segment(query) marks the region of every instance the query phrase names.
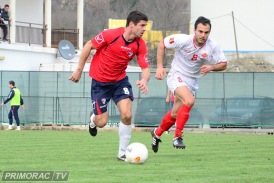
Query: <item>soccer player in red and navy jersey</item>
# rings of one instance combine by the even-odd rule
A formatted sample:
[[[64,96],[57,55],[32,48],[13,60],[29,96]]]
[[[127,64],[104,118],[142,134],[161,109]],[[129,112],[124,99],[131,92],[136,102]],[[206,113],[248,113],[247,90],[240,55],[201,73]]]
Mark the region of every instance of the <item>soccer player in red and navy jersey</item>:
[[[100,33],[94,38],[87,42],[84,47],[81,54],[77,69],[73,73],[70,78],[73,82],[79,82],[86,61],[92,49],[96,49],[96,52],[91,62],[89,75],[92,79],[91,94],[93,113],[90,118],[89,131],[92,136],[96,136],[97,132],[97,127],[102,128],[108,123],[107,103],[112,99],[117,106],[120,113],[121,121],[119,125],[119,150],[117,160],[126,161],[125,152],[130,141],[131,135],[131,120],[132,116],[131,109],[133,99],[134,99],[131,85],[126,74],[126,69],[130,61],[136,56],[138,61],[138,63],[142,70],[142,76],[141,80],[136,81],[136,84],[143,93],[148,93],[147,83],[150,77],[150,74],[148,62],[148,56],[145,41],[141,38],[145,31],[148,19],[146,15],[138,11],[132,11],[127,18],[126,27],[106,30]]]

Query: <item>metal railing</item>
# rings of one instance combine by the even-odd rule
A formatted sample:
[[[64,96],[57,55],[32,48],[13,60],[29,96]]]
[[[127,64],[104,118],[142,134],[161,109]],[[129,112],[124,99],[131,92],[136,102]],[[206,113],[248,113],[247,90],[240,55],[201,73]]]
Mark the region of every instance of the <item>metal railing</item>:
[[[63,28],[59,29],[52,29],[51,37],[52,39],[52,45],[53,47],[57,46],[60,41],[64,39],[68,40],[73,44],[75,48],[78,48],[79,39],[78,38],[79,33],[79,29],[68,29]]]
[[[40,24],[27,22],[16,21],[16,38],[15,42],[20,43],[27,43],[29,46],[33,44],[41,45],[45,47],[46,46],[46,31],[48,31],[47,26],[47,25]],[[65,39],[70,41],[76,47],[74,48],[78,48],[79,39],[78,37],[79,33],[79,29],[68,29],[62,28],[60,29],[52,29],[51,32],[52,47],[57,47],[58,43],[62,40]],[[3,24],[8,27],[8,36],[10,39],[10,24],[8,21],[8,24]]]
[[[45,45],[46,40],[45,39],[46,25],[44,28],[43,24],[41,24],[26,22],[16,21],[16,39],[15,41],[19,43],[28,43],[30,47],[31,44]]]

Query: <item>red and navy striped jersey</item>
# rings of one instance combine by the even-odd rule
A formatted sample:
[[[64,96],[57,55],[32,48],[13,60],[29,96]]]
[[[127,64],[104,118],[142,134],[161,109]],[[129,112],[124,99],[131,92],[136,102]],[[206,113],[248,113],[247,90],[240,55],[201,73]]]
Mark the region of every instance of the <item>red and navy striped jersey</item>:
[[[124,39],[123,34],[125,28],[118,28],[116,29],[112,29],[106,30],[98,34],[95,38],[91,39],[91,41],[96,50],[96,52],[92,60],[90,67],[89,76],[98,81],[103,82],[115,82],[120,80],[126,77],[126,69],[129,62],[133,59],[136,54],[138,63],[141,68],[148,68],[148,55],[145,42],[142,38],[136,38],[133,42],[128,42]]]

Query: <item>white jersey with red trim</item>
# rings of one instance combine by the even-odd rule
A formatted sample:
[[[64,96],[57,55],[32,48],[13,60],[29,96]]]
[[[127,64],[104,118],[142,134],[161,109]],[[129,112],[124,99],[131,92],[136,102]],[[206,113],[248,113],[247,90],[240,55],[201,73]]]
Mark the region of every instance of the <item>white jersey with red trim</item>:
[[[228,62],[223,52],[218,43],[217,43],[209,37],[206,42],[203,46],[199,47],[194,44],[194,35],[177,34],[175,35],[170,35],[164,39],[164,44],[167,49],[175,48],[176,49],[173,61],[172,61],[170,73],[178,72],[182,75],[190,79],[197,79],[201,77],[200,68],[202,65],[209,64],[216,64],[222,62]]]

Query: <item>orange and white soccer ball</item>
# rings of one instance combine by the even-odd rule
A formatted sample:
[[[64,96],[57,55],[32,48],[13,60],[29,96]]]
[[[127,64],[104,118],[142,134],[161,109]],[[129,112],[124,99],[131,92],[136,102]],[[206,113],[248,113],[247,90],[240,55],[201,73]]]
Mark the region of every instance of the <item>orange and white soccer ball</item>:
[[[148,151],[147,147],[143,144],[139,142],[134,142],[127,147],[126,152],[126,161],[133,164],[142,164],[147,160],[148,156]]]

